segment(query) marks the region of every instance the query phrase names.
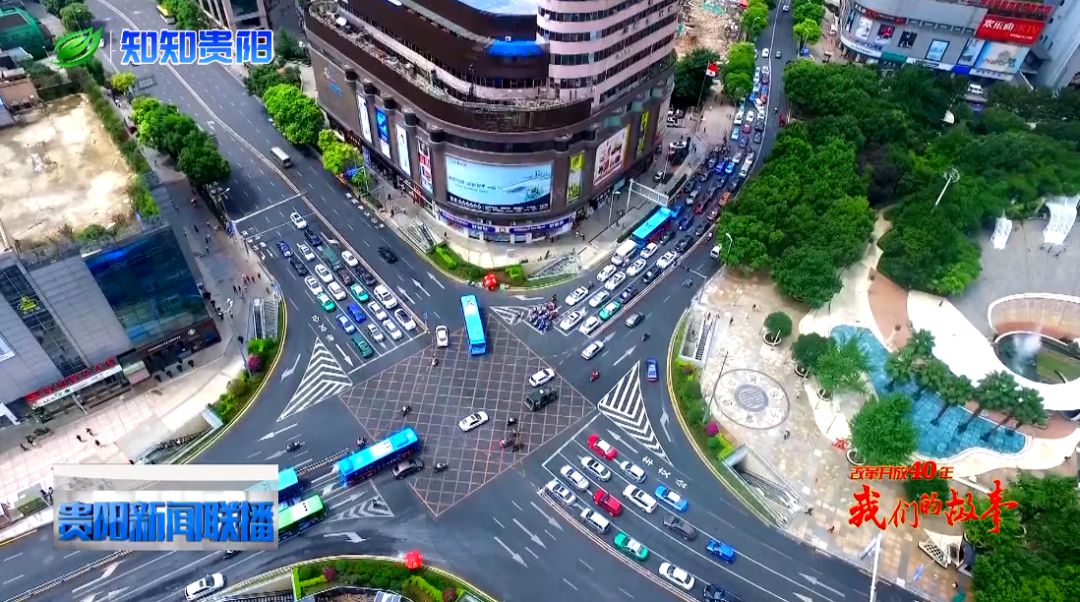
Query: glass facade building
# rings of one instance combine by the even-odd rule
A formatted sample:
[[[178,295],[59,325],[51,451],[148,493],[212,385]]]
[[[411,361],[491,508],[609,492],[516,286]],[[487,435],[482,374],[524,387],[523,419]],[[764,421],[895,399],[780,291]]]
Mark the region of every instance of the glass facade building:
[[[69,376],[86,369],[86,364],[53,315],[46,306],[19,266],[12,265],[0,270],[0,293],[18,316],[40,346],[62,375]]]
[[[135,348],[144,348],[176,335],[195,329],[197,337],[202,339],[200,347],[211,344],[219,339],[196,282],[186,262],[182,251],[173,233],[166,227],[152,233],[84,257],[85,262]]]

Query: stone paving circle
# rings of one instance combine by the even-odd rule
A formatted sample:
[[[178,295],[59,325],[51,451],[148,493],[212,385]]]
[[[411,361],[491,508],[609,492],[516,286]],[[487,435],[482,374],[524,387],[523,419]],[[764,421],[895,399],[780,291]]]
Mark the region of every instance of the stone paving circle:
[[[716,387],[716,397],[711,401],[728,419],[746,428],[758,430],[770,429],[780,425],[786,418],[790,410],[790,404],[786,392],[776,380],[765,374],[751,369],[736,369],[724,373]]]

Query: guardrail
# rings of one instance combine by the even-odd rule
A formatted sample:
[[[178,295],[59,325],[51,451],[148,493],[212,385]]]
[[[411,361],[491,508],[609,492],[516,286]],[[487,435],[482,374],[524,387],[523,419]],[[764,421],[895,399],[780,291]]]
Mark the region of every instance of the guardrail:
[[[51,580],[41,584],[14,597],[8,599],[4,602],[22,602],[30,599],[34,596],[44,592],[54,587],[81,576],[90,571],[110,563],[130,553],[129,551],[118,551]]]

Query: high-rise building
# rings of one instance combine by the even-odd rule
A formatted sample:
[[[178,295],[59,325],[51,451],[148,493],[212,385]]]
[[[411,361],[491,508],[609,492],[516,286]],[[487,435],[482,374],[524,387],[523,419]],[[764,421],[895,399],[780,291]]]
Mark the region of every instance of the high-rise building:
[[[447,226],[477,239],[522,243],[563,235],[592,208],[623,194],[629,177],[647,168],[662,138],[673,80],[673,42],[679,19],[679,0],[628,0],[623,2],[554,0],[343,0],[309,6],[304,18],[320,102],[337,130],[364,149],[369,163],[389,174],[423,207]]]
[[[212,21],[224,28],[233,30],[242,29],[268,29],[270,25],[267,14],[267,0],[197,0],[199,5]]]
[[[131,384],[220,340],[220,336],[173,231],[167,225],[134,235],[84,255],[74,248],[48,254],[20,253],[9,248],[0,253],[0,424],[14,422],[36,408],[94,405],[129,389]]]
[[[1034,84],[1057,90],[1067,86],[1080,86],[1080,3],[1075,1],[1055,0],[1056,7],[1038,41],[1029,54],[1025,69],[1030,66],[1036,72],[1033,80]]]
[[[993,80],[1010,80],[1015,77],[1042,33],[1057,4],[1031,1],[999,0],[840,0],[839,40],[846,53],[860,61],[874,60],[882,63],[913,64],[964,75]]]

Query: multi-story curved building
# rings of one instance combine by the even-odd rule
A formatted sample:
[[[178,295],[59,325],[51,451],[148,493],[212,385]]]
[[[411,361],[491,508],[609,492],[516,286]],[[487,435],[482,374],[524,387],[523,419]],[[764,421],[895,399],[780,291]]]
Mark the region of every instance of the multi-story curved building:
[[[370,162],[394,172],[413,199],[443,223],[476,239],[520,243],[546,239],[568,232],[576,221],[626,187],[629,177],[647,168],[661,139],[673,80],[673,42],[679,16],[677,0],[341,0],[336,3],[314,3],[304,15],[320,102],[335,128],[364,148]]]

